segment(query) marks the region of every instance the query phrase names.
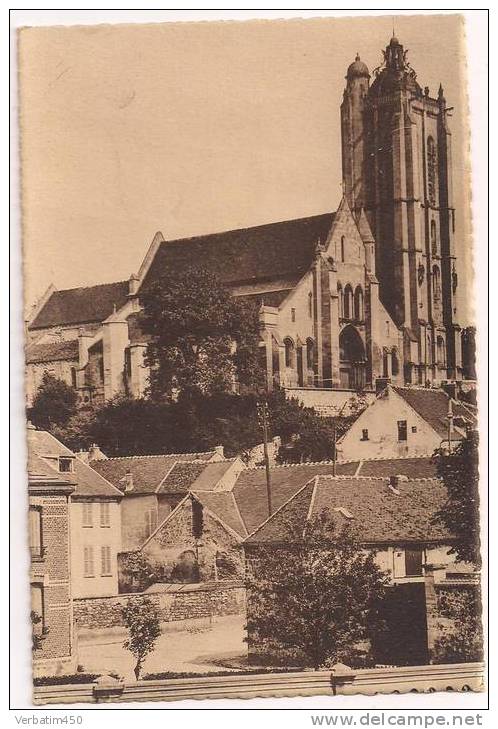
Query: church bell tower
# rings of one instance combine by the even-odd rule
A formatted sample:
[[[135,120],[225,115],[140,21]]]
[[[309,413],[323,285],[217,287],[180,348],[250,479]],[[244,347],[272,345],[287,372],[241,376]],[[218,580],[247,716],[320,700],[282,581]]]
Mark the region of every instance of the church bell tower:
[[[348,68],[341,112],[342,162],[345,191],[351,208],[356,215],[364,208],[376,241],[376,267],[382,303],[403,333],[404,346],[405,380],[413,385],[462,378],[461,347],[456,298],[458,280],[455,251],[455,220],[451,176],[451,134],[448,123],[448,110],[441,86],[436,97],[431,97],[429,88],[422,89],[407,59],[407,53],[396,37],[392,37],[383,54],[383,63],[372,74],[372,81],[367,67],[358,57]]]

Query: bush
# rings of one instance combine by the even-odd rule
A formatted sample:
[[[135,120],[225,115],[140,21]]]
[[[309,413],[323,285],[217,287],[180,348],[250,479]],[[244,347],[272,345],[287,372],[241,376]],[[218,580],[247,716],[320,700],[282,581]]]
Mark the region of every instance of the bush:
[[[79,673],[74,674],[70,674],[54,676],[47,676],[35,677],[33,680],[33,686],[39,686],[66,685],[73,684],[91,684],[102,674]]]
[[[255,669],[229,670],[225,670],[210,672],[195,672],[191,673],[185,672],[174,672],[170,671],[146,674],[141,678],[144,680],[163,680],[172,679],[193,678],[242,675],[248,675],[269,674],[267,673],[278,674],[289,673],[295,671],[295,668],[253,668]],[[311,669],[302,669],[306,671]]]

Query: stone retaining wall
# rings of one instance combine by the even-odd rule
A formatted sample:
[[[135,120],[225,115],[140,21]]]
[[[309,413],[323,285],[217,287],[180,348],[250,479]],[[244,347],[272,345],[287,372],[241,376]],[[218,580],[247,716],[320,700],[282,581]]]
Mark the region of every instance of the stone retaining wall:
[[[96,630],[123,627],[122,608],[129,599],[140,601],[148,597],[156,606],[161,622],[170,622],[210,617],[240,614],[245,611],[245,589],[241,581],[227,582],[158,585],[151,587],[146,593],[134,593],[108,597],[75,599],[73,603],[73,611],[75,626],[78,630],[85,629]]]

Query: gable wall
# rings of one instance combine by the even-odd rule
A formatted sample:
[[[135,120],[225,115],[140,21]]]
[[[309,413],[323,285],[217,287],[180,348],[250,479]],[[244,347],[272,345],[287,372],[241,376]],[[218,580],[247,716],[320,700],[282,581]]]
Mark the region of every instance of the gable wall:
[[[243,561],[242,550],[237,539],[204,509],[203,518],[203,530],[202,537],[197,540],[192,533],[192,499],[186,498],[171,517],[142,548],[141,552],[152,561],[160,564],[168,569],[172,569],[182,554],[187,551],[198,555],[199,581],[208,581],[217,578],[216,561],[216,555],[221,552],[228,553],[236,565],[240,576],[243,576]]]
[[[415,455],[431,455],[440,445],[441,439],[431,427],[395,393],[389,390],[389,395],[377,398],[375,402],[366,409],[353,424],[339,444],[339,451],[341,460],[363,459],[383,457],[396,458]],[[398,442],[397,420],[407,420],[407,441]],[[369,440],[362,440],[362,429],[368,429]],[[412,427],[417,429],[416,433],[412,433]]]
[[[139,549],[148,537],[146,517],[148,511],[155,511],[157,524],[159,523],[157,498],[155,494],[148,495],[134,496],[126,494],[122,501],[122,547],[123,551],[127,551]]]

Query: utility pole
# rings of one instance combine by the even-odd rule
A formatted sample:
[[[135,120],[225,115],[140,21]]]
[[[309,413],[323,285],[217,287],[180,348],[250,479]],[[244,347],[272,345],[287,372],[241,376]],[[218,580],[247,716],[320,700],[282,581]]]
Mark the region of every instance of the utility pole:
[[[449,398],[447,415],[446,417],[448,421],[448,453],[451,454],[452,450],[452,443],[451,438],[453,427],[453,421],[454,417],[452,409],[452,402],[451,397]]]
[[[264,456],[265,464],[267,489],[268,515],[272,516],[271,482],[270,463],[268,449],[268,440],[269,412],[267,400],[262,400],[257,402],[257,412],[259,424],[262,429],[263,433]]]
[[[341,407],[339,411],[333,417],[333,470],[333,476],[336,476],[337,452],[337,421],[342,415],[345,408],[348,403],[348,400],[346,400]]]

